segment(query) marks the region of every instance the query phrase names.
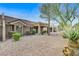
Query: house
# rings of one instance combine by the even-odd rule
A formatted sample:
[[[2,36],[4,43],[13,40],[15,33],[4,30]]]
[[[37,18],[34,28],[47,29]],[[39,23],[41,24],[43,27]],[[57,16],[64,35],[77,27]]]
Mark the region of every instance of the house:
[[[3,31],[4,26],[3,28],[3,22],[2,15],[0,15],[0,40],[2,40],[3,33],[1,32],[5,32],[6,35],[5,36],[7,39],[9,36],[10,32],[14,31],[17,32],[22,32],[20,33],[25,34],[27,32],[25,31],[30,31],[30,29],[32,26],[31,22],[32,23],[33,22],[26,20],[23,21],[23,19],[20,19],[8,16],[4,16],[5,24],[5,31]]]
[[[47,24],[39,22],[35,23],[37,22],[27,21],[29,20],[20,19],[8,16],[0,15],[0,41],[4,41],[8,38],[10,37],[10,33],[14,31],[14,32],[18,32],[22,33],[22,35],[26,34],[26,31],[30,31],[32,29],[36,29],[36,32],[39,33],[42,31],[40,30],[46,29],[47,31]]]

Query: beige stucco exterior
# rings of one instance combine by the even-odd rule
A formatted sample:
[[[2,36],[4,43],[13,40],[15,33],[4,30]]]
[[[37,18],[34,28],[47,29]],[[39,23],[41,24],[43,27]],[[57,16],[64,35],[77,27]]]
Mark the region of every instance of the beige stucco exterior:
[[[30,26],[31,28],[30,23],[27,23],[31,21],[24,20],[20,20],[16,18],[11,17],[2,15],[0,15],[0,41],[5,41],[8,37],[9,39],[10,32],[14,31],[15,32],[21,32],[23,36],[26,32],[26,31],[30,31]]]
[[[6,35],[8,38],[9,33],[13,31],[15,32],[19,32],[23,35],[27,32],[25,31],[30,31],[30,26],[28,26],[22,22],[20,21],[15,21],[17,22],[12,22],[6,26],[6,29],[9,29],[5,31],[7,32],[7,35]],[[13,25],[14,28],[12,28]],[[18,28],[17,29],[17,27],[18,27]]]
[[[26,34],[26,32],[31,30],[31,28],[37,27],[36,30],[38,30],[38,34],[40,34],[41,30],[47,30],[47,24],[39,22],[35,22],[37,23],[29,21],[21,19],[19,19],[7,16],[6,17],[5,15],[3,20],[1,14],[0,16],[0,40],[5,41],[8,37],[9,39],[10,32],[15,31],[13,32],[18,32],[22,33],[22,35]]]
[[[7,36],[4,38],[8,39],[9,37],[9,33],[12,32],[12,25],[14,25],[14,32],[17,32],[16,26],[18,26],[22,27],[21,33],[24,35],[25,33],[26,35],[26,31],[30,31],[30,26],[26,26],[20,22],[16,22],[18,23],[10,24],[6,25],[5,28],[5,32],[4,30],[5,33],[4,34]],[[2,34],[3,30],[3,26],[0,26],[0,41],[6,41],[1,39],[3,39],[3,33]]]

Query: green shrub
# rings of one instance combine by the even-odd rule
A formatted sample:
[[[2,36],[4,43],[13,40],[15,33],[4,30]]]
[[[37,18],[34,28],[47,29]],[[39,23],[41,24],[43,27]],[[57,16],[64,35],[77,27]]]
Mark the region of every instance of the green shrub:
[[[79,32],[77,31],[72,30],[72,31],[69,32],[69,34],[68,38],[72,41],[77,41],[79,38]]]
[[[8,31],[8,37],[11,38],[12,38],[12,36],[15,32],[14,31],[10,31],[9,33]]]
[[[14,37],[12,38],[16,41],[19,41],[21,36],[21,33],[17,32],[14,32],[12,36]]]
[[[42,35],[48,32],[46,31],[41,31],[41,33]]]
[[[35,30],[31,30],[31,34],[34,35],[36,34],[36,31]]]
[[[64,32],[66,39],[67,37],[70,41],[74,42],[78,42],[77,41],[79,38],[79,31],[77,30],[72,30]]]

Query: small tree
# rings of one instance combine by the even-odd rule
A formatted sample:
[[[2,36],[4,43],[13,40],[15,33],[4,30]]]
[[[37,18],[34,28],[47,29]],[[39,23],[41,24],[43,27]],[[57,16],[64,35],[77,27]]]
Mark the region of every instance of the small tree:
[[[52,18],[52,14],[51,11],[52,13],[51,9],[52,5],[48,3],[49,4],[42,4],[41,8],[40,9],[41,14],[40,17],[43,18],[47,19],[48,23],[48,35],[50,35],[50,22]]]
[[[53,19],[59,23],[61,27],[64,29],[65,27],[67,27],[67,26],[72,26],[72,22],[73,22],[73,20],[75,20],[76,16],[77,16],[77,12],[76,12],[78,7],[78,4],[74,4],[74,7],[72,7],[70,6],[71,4],[52,4],[52,12],[55,17]],[[63,6],[63,7],[62,6]],[[63,9],[62,9],[63,8]]]

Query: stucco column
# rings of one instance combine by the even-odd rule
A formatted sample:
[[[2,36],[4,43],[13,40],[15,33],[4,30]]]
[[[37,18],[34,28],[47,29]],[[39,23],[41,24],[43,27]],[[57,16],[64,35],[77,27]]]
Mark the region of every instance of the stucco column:
[[[3,30],[2,35],[3,33],[2,37],[3,36],[2,38],[4,39],[1,40],[5,41],[6,39],[6,27],[5,23],[4,14],[2,14],[2,23],[3,25],[2,24],[3,28],[2,32]]]
[[[39,24],[38,29],[38,34],[42,33],[41,32],[41,29]]]
[[[16,32],[16,25],[14,25],[14,32]]]
[[[22,27],[22,36],[23,34],[23,25]]]

